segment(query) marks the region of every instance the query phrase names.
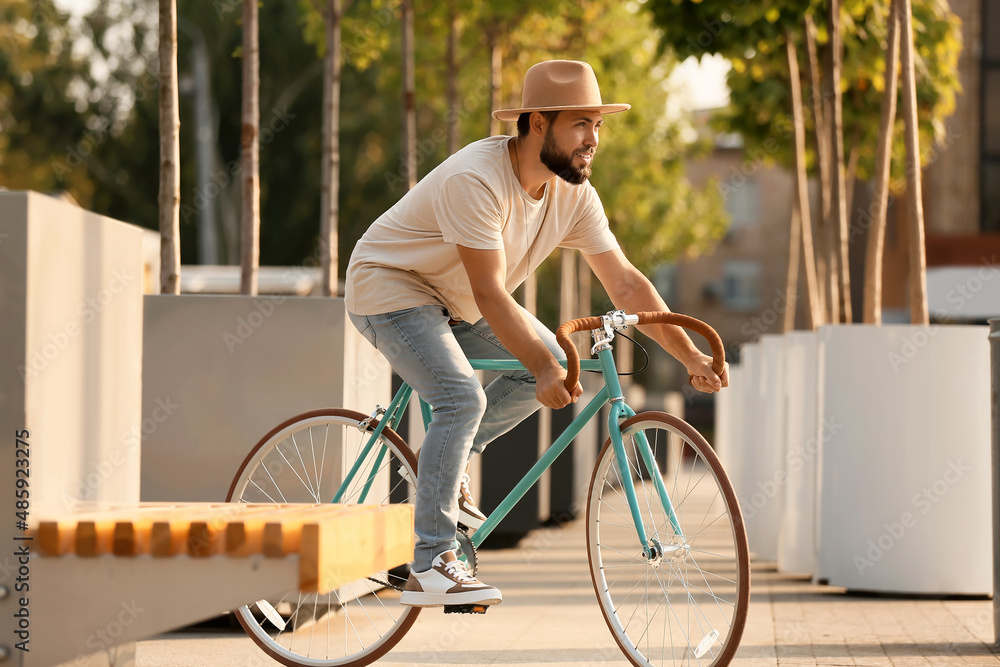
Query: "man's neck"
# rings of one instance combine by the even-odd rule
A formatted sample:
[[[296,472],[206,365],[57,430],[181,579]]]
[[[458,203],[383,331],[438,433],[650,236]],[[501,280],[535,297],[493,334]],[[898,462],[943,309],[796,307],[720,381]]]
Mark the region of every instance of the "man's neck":
[[[556,176],[540,161],[540,146],[533,146],[530,140],[522,140],[519,136],[509,143],[509,153],[514,172],[525,191],[534,199],[539,199],[543,196],[546,183]]]

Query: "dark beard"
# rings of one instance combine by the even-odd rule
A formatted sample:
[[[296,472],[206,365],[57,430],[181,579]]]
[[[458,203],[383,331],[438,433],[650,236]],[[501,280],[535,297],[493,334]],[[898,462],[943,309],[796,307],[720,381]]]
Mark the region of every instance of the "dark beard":
[[[561,152],[555,141],[550,127],[546,134],[540,154],[540,160],[548,169],[570,184],[578,185],[584,183],[592,173],[590,165],[578,168],[573,165],[573,154]]]

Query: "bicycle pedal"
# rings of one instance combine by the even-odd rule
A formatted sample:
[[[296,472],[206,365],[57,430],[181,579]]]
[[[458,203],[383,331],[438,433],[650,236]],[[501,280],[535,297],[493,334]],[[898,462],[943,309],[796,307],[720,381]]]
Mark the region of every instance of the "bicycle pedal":
[[[449,614],[453,613],[472,614],[485,614],[488,608],[488,605],[476,604],[466,604],[464,605],[448,605],[444,606],[444,613]]]

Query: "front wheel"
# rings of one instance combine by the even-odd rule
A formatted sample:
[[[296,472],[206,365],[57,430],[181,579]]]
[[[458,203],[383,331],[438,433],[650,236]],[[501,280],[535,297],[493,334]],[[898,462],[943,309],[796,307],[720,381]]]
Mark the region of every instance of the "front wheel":
[[[298,415],[277,426],[252,449],[234,478],[226,501],[249,503],[330,503],[343,485],[338,503],[354,504],[412,503],[418,461],[403,439],[386,427],[348,484],[342,484],[378,425],[361,413],[340,409],[322,409]],[[346,584],[327,594],[304,594],[294,591],[238,608],[236,616],[252,640],[269,655],[286,666],[359,667],[377,660],[400,640],[416,619],[420,608],[399,605],[399,595],[408,575],[403,567]]]
[[[622,651],[635,666],[689,665],[723,667],[729,663],[737,649],[744,628],[749,602],[750,580],[749,555],[745,527],[734,490],[714,451],[697,431],[677,417],[661,412],[643,412],[621,423],[628,470],[620,469],[610,438],[600,453],[590,487],[587,514],[587,542],[591,574],[603,616]],[[651,479],[660,471],[648,471],[640,455],[643,435],[656,461],[667,460],[663,478],[669,501],[665,507]],[[641,544],[623,486],[626,477],[633,481],[647,541],[645,550]]]

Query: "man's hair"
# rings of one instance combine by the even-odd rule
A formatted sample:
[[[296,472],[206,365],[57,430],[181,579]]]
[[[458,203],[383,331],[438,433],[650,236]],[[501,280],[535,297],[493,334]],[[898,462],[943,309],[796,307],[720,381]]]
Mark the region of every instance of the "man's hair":
[[[529,123],[531,112],[524,112],[518,117],[517,124],[518,136],[524,138],[529,132],[530,128]],[[540,112],[546,119],[550,123],[552,123],[562,111],[558,110],[553,111],[542,111]]]

